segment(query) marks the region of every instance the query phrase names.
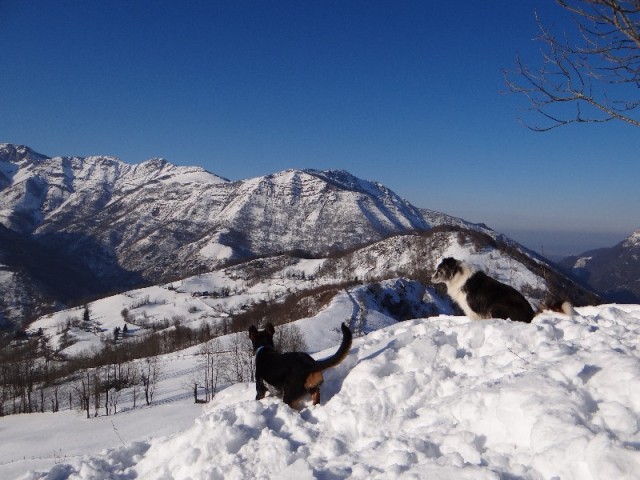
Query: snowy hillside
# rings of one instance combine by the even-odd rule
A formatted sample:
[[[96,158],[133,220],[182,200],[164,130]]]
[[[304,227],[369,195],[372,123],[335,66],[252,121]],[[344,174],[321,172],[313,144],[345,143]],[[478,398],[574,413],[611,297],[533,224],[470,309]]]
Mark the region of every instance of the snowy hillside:
[[[165,284],[130,291],[88,303],[90,322],[82,321],[85,306],[60,311],[40,318],[30,325],[30,332],[41,331],[55,352],[73,356],[86,351],[100,348],[111,339],[113,330],[127,326],[129,336],[121,341],[131,341],[157,330],[169,330],[177,324],[195,330],[206,324],[217,330],[233,329],[239,319],[253,314],[254,321],[270,320],[276,324],[315,315],[327,309],[326,316],[335,315],[329,302],[336,297],[345,298],[352,310],[339,316],[341,320],[352,319],[354,327],[366,332],[394,321],[453,312],[450,301],[444,293],[436,290],[429,280],[441,258],[452,256],[483,270],[493,277],[522,291],[537,311],[560,290],[561,298],[580,304],[592,297],[575,285],[556,286],[563,278],[535,259],[524,256],[518,259],[497,245],[477,249],[463,241],[460,231],[433,231],[422,235],[409,235],[393,237],[339,256],[315,259],[303,259],[284,255],[254,260]],[[373,326],[365,324],[372,321],[375,311],[391,318]],[[287,304],[285,313],[278,306]],[[234,328],[244,328],[244,323]],[[121,314],[126,309],[126,318]]]
[[[326,371],[322,405],[294,411],[272,396],[257,402],[253,383],[230,385],[205,406],[194,405],[186,393],[196,366],[190,355],[166,357],[164,379],[158,387],[159,404],[139,409],[124,408],[118,415],[87,420],[73,413],[41,414],[0,418],[0,433],[5,440],[0,447],[0,477],[31,479],[233,479],[272,478],[319,479],[332,478],[379,479],[397,478],[561,480],[636,479],[640,468],[640,353],[637,340],[640,329],[640,305],[607,305],[579,308],[574,316],[547,312],[536,317],[531,325],[498,320],[471,321],[465,317],[444,316],[400,322],[356,339],[347,359],[335,369]],[[329,349],[315,356],[330,355],[338,341],[330,336],[324,340]],[[320,335],[307,332],[309,344]],[[186,396],[177,393],[182,382]]]

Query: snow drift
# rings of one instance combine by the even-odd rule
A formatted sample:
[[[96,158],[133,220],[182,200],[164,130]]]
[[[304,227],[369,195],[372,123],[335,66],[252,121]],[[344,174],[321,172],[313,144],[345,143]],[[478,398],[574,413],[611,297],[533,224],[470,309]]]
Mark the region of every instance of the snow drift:
[[[144,439],[51,467],[47,472],[30,472],[21,478],[74,479],[236,479],[259,478],[332,479],[336,478],[523,479],[633,479],[640,473],[640,354],[637,341],[640,330],[640,305],[612,305],[580,308],[574,316],[547,312],[536,317],[531,325],[498,320],[471,321],[465,317],[446,316],[403,322],[374,332],[355,340],[350,354],[340,366],[326,372],[322,405],[293,411],[274,396],[256,402],[254,384],[239,384],[226,389],[207,405],[191,427],[168,436]]]

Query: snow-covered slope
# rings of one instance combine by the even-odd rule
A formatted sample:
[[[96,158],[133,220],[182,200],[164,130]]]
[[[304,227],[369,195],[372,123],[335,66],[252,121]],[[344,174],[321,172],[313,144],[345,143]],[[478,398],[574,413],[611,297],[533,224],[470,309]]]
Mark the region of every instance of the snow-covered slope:
[[[0,447],[0,474],[1,478],[47,479],[224,479],[285,478],[306,479],[342,478],[363,479],[417,478],[449,480],[472,479],[637,480],[640,469],[640,354],[636,340],[640,331],[640,305],[605,305],[580,308],[574,316],[547,312],[537,316],[530,325],[499,320],[471,321],[465,317],[444,316],[402,322],[357,338],[345,362],[326,372],[322,405],[294,411],[273,396],[257,402],[253,383],[236,384],[221,392],[201,410],[178,398],[169,404],[182,404],[182,417],[165,403],[90,420],[64,413],[0,418],[0,435],[11,440]],[[167,364],[171,372],[159,386],[158,397],[164,399],[181,380],[189,386],[186,363],[173,367]],[[316,356],[321,357],[333,351],[335,345]],[[176,430],[167,433],[168,424]]]

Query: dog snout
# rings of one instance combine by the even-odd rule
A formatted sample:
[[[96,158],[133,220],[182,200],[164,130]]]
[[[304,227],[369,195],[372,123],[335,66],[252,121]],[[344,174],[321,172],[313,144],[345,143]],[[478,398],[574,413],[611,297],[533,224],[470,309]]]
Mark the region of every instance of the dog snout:
[[[441,272],[437,270],[436,270],[433,275],[432,274],[431,281],[434,283],[441,283],[440,274]]]

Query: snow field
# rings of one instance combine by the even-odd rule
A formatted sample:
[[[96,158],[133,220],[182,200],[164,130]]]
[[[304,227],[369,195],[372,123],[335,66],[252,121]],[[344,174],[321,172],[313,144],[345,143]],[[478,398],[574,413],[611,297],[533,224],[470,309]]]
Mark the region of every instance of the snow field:
[[[640,354],[637,341],[640,330],[640,306],[605,306],[581,308],[576,316],[545,312],[528,325],[499,320],[471,321],[465,317],[444,316],[400,323],[355,339],[350,354],[341,365],[325,372],[321,405],[294,411],[273,396],[256,402],[254,383],[236,384],[219,393],[190,428],[170,436],[129,444],[56,467],[46,473],[31,472],[22,478],[88,479],[127,478],[162,479],[231,479],[264,478],[327,479],[340,478],[519,479],[601,480],[638,478],[640,470]],[[336,346],[317,355],[319,358],[332,353]]]

